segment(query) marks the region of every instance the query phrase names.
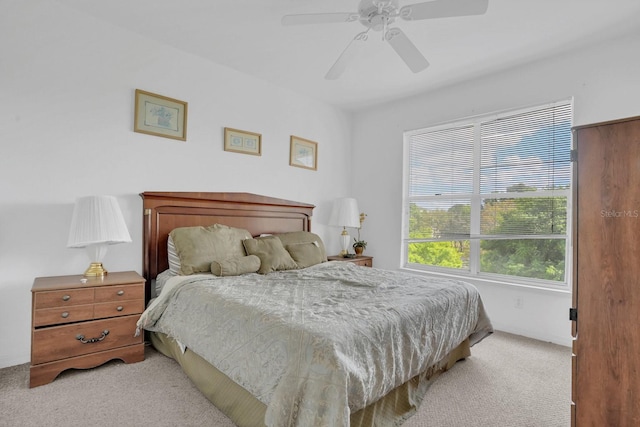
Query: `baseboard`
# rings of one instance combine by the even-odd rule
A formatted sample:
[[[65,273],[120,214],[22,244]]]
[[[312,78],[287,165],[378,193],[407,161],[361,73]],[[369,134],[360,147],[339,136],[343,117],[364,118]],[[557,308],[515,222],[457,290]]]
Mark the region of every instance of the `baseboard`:
[[[567,347],[571,347],[572,343],[572,338],[569,333],[565,336],[557,336],[553,334],[545,334],[543,337],[533,332],[517,328],[507,327],[503,327],[497,328],[494,324],[494,328],[503,332],[522,336],[540,341],[547,342]]]
[[[19,365],[30,362],[30,355],[4,355],[0,354],[0,369],[13,366]]]

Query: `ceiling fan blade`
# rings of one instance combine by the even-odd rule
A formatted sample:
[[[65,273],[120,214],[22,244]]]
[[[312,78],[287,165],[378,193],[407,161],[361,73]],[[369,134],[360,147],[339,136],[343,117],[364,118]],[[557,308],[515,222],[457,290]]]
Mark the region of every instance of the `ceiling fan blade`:
[[[316,14],[308,14],[286,15],[282,17],[281,21],[282,25],[294,25],[317,24],[330,23],[351,22],[356,21],[360,16],[356,13],[318,13]]]
[[[406,20],[417,20],[452,17],[461,16],[479,15],[484,14],[487,10],[489,0],[434,0],[429,2],[419,3],[402,7],[399,12],[399,16]]]
[[[403,60],[411,70],[412,72],[416,73],[425,69],[429,66],[429,62],[426,59],[416,47],[409,39],[401,29],[397,28],[390,28],[385,35],[385,38],[396,52]]]
[[[364,41],[368,38],[367,31],[358,34],[353,38],[338,58],[334,64],[329,70],[325,76],[325,79],[330,80],[335,80],[343,73],[347,65],[357,54],[360,51]]]

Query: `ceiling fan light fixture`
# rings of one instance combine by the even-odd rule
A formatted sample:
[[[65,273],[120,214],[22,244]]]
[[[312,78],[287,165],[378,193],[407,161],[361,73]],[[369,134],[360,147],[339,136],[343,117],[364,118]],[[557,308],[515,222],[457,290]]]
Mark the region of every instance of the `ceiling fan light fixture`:
[[[346,68],[347,63],[355,57],[362,44],[367,38],[367,32],[371,30],[381,32],[383,41],[387,42],[414,74],[428,68],[429,63],[420,51],[400,28],[387,26],[394,23],[398,17],[405,21],[410,21],[464,16],[479,15],[486,13],[488,6],[489,0],[431,0],[419,3],[399,7],[399,0],[360,0],[357,13],[326,13],[287,15],[282,18],[283,25],[313,24],[324,23],[352,22],[357,20],[368,29],[364,32],[359,34],[354,37],[331,68],[325,77],[329,80],[338,78]]]
[[[375,31],[383,31],[386,25],[393,23],[398,15],[398,0],[383,1],[369,0],[361,0],[358,11],[362,25]]]
[[[393,23],[396,19],[392,17],[385,13],[380,14],[376,14],[368,19],[365,25],[369,27],[375,31],[381,31],[385,29],[386,25]]]

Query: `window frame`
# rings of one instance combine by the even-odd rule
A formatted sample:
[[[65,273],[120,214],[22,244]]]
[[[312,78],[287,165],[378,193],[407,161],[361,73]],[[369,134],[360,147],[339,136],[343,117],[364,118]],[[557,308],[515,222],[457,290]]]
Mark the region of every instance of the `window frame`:
[[[570,162],[569,189],[541,190],[528,194],[528,192],[510,193],[497,193],[493,198],[513,198],[553,196],[558,197],[566,197],[566,229],[565,234],[522,236],[527,239],[561,239],[565,241],[565,269],[563,281],[557,281],[494,273],[480,272],[480,243],[488,237],[480,234],[481,202],[490,195],[481,193],[481,125],[486,122],[554,107],[570,106],[570,127],[573,126],[574,112],[573,97],[552,102],[481,115],[474,116],[403,132],[403,182],[402,205],[401,251],[400,268],[410,270],[462,278],[536,287],[567,291],[572,279],[573,248],[572,250],[573,194],[574,181],[573,158]],[[454,268],[409,263],[409,244],[425,239],[409,239],[410,205],[417,201],[431,201],[442,200],[443,196],[435,195],[409,196],[410,186],[410,145],[412,137],[420,134],[464,127],[473,125],[473,193],[458,193],[445,196],[450,200],[469,200],[471,210],[469,243],[470,249],[468,271]],[[514,235],[506,237],[491,236],[492,239],[515,240],[520,236]],[[570,149],[573,153],[574,146],[573,134],[571,134]],[[440,241],[451,241],[451,239],[440,239]]]

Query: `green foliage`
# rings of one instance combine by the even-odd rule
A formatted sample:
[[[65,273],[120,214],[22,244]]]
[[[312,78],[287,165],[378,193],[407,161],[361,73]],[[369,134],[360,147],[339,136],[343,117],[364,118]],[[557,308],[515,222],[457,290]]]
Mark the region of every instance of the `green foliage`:
[[[481,231],[483,235],[501,236],[500,239],[485,239],[481,241],[480,266],[482,272],[558,281],[563,281],[565,274],[565,239],[553,239],[527,238],[522,236],[561,235],[566,234],[566,197],[536,197],[534,198],[506,198],[486,199],[481,211]],[[459,269],[468,267],[469,260],[470,208],[469,204],[456,204],[447,209],[428,209],[413,204],[410,206],[409,235],[410,239],[424,239],[429,241],[409,243],[408,254],[409,262],[425,265],[446,267]],[[536,190],[521,184],[509,187],[508,192],[523,192]],[[508,239],[508,235],[514,235],[514,239]]]
[[[462,253],[450,242],[425,242],[421,243],[411,243],[409,246],[409,262],[413,263],[461,269],[464,265],[462,258]]]
[[[356,247],[361,247],[366,250],[367,242],[363,240],[359,240],[355,238],[354,237],[354,242],[352,246],[355,250]]]
[[[410,238],[415,239],[431,238],[435,237],[438,238],[459,236],[461,232],[467,235],[469,234],[471,209],[468,204],[457,204],[446,210],[442,209],[424,209],[412,203],[410,209]]]
[[[565,241],[553,239],[524,239],[520,240],[485,240],[481,242],[481,271],[523,277],[560,281],[564,281],[565,265]]]
[[[410,263],[437,266],[460,269],[468,267],[469,248],[468,241],[464,242],[456,241],[440,241],[436,242],[427,242],[413,243],[409,244],[409,249],[408,254]],[[429,212],[411,204],[410,228],[411,232],[409,237],[417,239],[425,239],[432,238],[434,234],[433,228],[425,224],[433,222],[426,213]]]

